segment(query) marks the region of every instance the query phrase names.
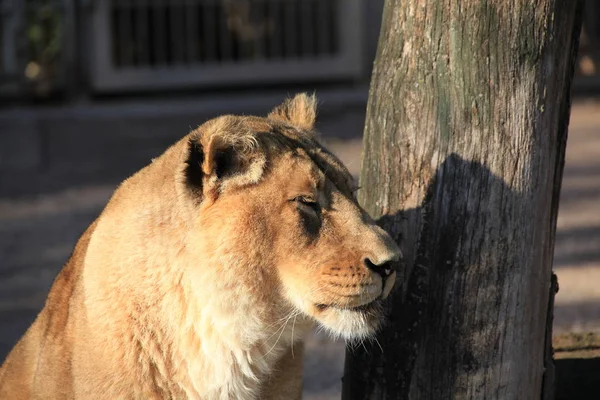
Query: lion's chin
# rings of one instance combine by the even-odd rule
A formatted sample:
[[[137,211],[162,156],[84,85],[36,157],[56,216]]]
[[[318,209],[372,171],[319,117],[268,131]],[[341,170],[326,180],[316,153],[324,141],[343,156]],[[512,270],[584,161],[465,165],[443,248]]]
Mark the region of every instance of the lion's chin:
[[[377,330],[380,326],[383,319],[383,308],[380,301],[373,301],[373,302],[354,308],[347,308],[332,306],[316,305],[315,310],[314,317],[325,329],[328,333],[337,338],[342,338],[348,341],[362,340],[374,335]]]

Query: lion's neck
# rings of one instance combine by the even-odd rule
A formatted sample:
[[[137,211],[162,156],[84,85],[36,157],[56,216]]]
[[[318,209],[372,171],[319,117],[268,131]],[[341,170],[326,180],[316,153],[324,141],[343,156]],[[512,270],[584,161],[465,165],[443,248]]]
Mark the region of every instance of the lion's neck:
[[[220,287],[203,288],[202,294],[198,294],[189,287],[185,292],[191,297],[179,304],[188,304],[187,308],[181,315],[173,350],[175,359],[173,365],[181,365],[181,383],[190,398],[215,399],[231,398],[250,399],[256,398],[261,385],[268,377],[283,354],[291,348],[293,343],[304,339],[312,327],[312,322],[306,317],[286,307],[277,306],[278,302],[274,299],[256,298],[234,288],[227,289]]]

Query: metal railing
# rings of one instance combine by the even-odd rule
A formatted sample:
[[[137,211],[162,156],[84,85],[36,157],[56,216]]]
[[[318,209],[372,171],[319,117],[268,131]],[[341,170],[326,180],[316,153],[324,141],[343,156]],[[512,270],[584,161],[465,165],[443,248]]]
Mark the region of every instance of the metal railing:
[[[92,10],[93,36],[92,84],[97,91],[114,91],[186,87],[203,87],[240,84],[329,79],[345,79],[359,77],[362,71],[362,0],[108,0],[96,2]]]
[[[249,86],[255,84],[290,83],[326,81],[349,81],[368,78],[363,41],[372,23],[366,23],[364,11],[371,0],[0,0],[0,97],[43,97],[68,89],[70,85],[90,84],[83,89],[93,93],[114,92],[135,92],[160,89]],[[600,5],[588,0],[574,87],[597,91],[600,87]]]

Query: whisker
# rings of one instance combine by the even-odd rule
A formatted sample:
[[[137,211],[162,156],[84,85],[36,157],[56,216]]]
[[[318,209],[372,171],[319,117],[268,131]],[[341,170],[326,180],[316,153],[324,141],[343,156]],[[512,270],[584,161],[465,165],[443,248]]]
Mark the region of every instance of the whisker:
[[[295,326],[296,318],[298,314],[298,312],[294,317],[292,328],[291,337],[291,344],[292,358],[294,358],[294,330]]]
[[[376,342],[380,349],[383,354],[384,351],[380,343],[376,337],[374,336],[371,338]]]
[[[279,336],[278,337],[275,342],[272,346],[261,358],[263,358],[265,357],[274,349],[281,338],[282,335],[285,330],[285,328],[290,319],[294,316],[295,312],[291,312],[289,316],[285,323],[280,330]],[[268,338],[270,339],[273,335],[272,335]]]

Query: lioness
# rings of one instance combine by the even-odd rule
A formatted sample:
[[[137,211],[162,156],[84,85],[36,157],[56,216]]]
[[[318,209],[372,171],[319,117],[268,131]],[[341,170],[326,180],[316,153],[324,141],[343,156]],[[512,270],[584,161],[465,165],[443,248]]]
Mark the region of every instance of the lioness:
[[[301,398],[302,341],[315,321],[335,335],[356,340],[373,334],[382,320],[380,299],[388,295],[396,276],[391,264],[401,255],[394,241],[360,208],[353,196],[352,178],[340,161],[318,144],[313,135],[316,99],[303,93],[275,108],[267,117],[225,116],[210,120],[169,148],[165,153],[121,184],[97,220],[85,231],[53,285],[43,310],[4,362],[0,374],[0,399],[296,399]]]

